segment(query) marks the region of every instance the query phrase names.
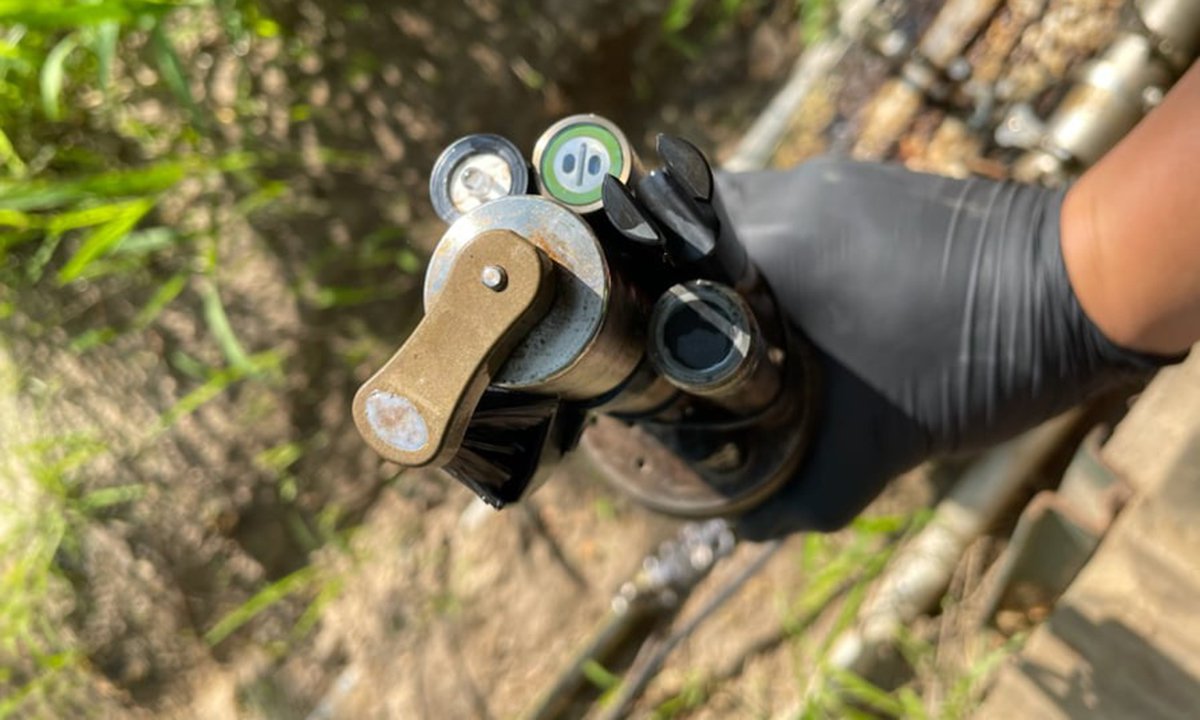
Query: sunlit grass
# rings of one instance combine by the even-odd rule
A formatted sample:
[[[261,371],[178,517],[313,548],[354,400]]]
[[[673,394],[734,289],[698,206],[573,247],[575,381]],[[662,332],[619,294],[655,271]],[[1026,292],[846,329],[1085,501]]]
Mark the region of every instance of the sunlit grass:
[[[259,159],[240,152],[213,154],[195,146],[208,119],[191,94],[186,68],[175,46],[175,19],[215,6],[222,11],[227,31],[279,30],[258,13],[242,14],[240,0],[0,0],[0,297],[4,321],[22,313],[24,293],[71,293],[81,285],[104,281],[107,293],[134,290],[141,303],[127,320],[115,325],[93,324],[69,339],[66,349],[80,354],[151,328],[164,311],[187,293],[199,293],[202,321],[226,362],[225,367],[197,366],[197,383],[163,411],[158,423],[127,439],[127,452],[153,446],[155,437],[241,381],[276,378],[283,358],[276,352],[252,352],[241,342],[221,300],[212,246],[194,233],[164,226],[158,207],[183,181],[224,173],[243,173]],[[89,471],[101,458],[120,461],[98,433],[46,426],[40,407],[60,401],[58,390],[12,365],[0,341],[0,430],[0,650],[0,718],[57,716],[87,695],[89,665],[66,621],[75,593],[66,571],[80,557],[87,528],[116,509],[140,502],[147,492],[141,483],[106,484]],[[136,86],[116,81],[140,67],[152,70],[158,85],[147,90],[170,98],[175,119],[159,128],[140,128],[116,112]],[[77,143],[81,133],[107,134],[122,143],[167,138],[167,153],[148,149],[122,160]],[[24,323],[27,332],[58,323],[53,314]],[[213,630],[228,633],[240,626],[233,618]],[[255,201],[260,208],[281,195],[277,190]]]
[[[57,693],[68,693],[80,666],[81,654],[62,622],[64,612],[69,609],[71,588],[62,569],[62,558],[78,555],[80,533],[97,512],[140,498],[142,489],[138,484],[89,490],[82,482],[87,466],[109,451],[94,435],[79,433],[65,435],[37,434],[42,425],[36,405],[16,400],[21,373],[0,353],[3,398],[0,402],[0,545],[0,718],[44,714],[56,704]]]

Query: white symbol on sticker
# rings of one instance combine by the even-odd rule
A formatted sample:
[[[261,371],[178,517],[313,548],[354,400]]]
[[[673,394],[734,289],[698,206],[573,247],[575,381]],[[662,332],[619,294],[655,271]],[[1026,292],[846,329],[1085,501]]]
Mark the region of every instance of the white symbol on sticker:
[[[605,176],[610,170],[612,161],[605,146],[599,141],[590,137],[575,137],[563,143],[559,151],[555,168],[558,181],[568,191],[579,194],[586,194],[596,191],[601,185]]]

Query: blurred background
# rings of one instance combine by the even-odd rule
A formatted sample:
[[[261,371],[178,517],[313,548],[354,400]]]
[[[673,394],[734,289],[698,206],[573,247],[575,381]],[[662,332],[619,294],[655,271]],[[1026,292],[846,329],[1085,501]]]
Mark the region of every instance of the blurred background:
[[[642,152],[660,130],[686,136],[719,160],[729,158],[807,49],[834,49],[784,119],[787,135],[768,160],[782,166],[828,150],[954,174],[1007,175],[1019,151],[992,141],[997,104],[1053,105],[1071,71],[1110,41],[1119,23],[1117,0],[992,0],[951,55],[970,59],[974,84],[932,101],[892,84],[902,57],[942,5],[936,0],[837,3],[827,0],[0,0],[0,575],[0,717],[512,717],[527,709],[603,617],[613,593],[675,525],[613,493],[585,463],[570,464],[528,506],[482,515],[467,491],[433,473],[398,473],[365,448],[349,417],[352,393],[417,322],[424,261],[443,230],[428,204],[427,173],[445,144],[471,132],[498,132],[528,151],[543,128],[570,112],[598,112],[619,123]],[[706,717],[764,716],[790,707],[814,718],[848,713],[842,694],[802,691],[900,538],[920,525],[939,485],[923,470],[897,484],[864,521],[838,536],[799,538],[666,667],[634,714]],[[948,613],[914,627],[904,646],[915,670],[889,690],[842,680],[876,714],[964,717],[991,671],[1014,648],[1006,637],[969,634],[956,614],[1003,540],[984,538],[942,602]],[[587,675],[600,691],[615,681],[598,666]]]

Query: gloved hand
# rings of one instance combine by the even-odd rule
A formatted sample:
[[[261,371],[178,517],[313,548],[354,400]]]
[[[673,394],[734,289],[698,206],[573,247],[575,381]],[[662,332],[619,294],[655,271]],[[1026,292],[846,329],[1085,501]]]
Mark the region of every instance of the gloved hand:
[[[934,454],[976,448],[1010,437],[1064,410],[1115,381],[1145,374],[1172,360],[1126,351],[1108,340],[1083,312],[1068,280],[1060,248],[1060,209],[1065,192],[983,179],[958,180],[911,172],[902,168],[824,158],[788,171],[729,175],[719,178],[728,212],[753,260],[766,276],[785,312],[816,347],[824,375],[817,430],[809,454],[797,474],[775,496],[740,519],[739,534],[756,541],[800,530],[828,531],[843,526],[862,510],[893,477]]]

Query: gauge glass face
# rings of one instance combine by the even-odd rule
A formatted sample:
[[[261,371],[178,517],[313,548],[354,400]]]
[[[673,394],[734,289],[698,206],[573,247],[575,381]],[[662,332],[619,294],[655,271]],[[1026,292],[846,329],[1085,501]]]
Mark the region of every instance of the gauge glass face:
[[[452,169],[449,183],[449,193],[451,202],[457,211],[463,214],[483,204],[510,194],[513,186],[513,172],[507,161],[498,154],[485,152],[466,157]]]

